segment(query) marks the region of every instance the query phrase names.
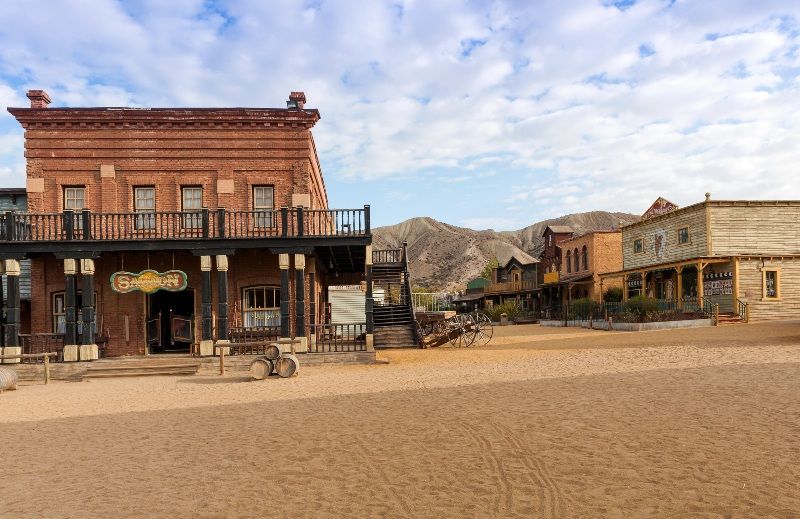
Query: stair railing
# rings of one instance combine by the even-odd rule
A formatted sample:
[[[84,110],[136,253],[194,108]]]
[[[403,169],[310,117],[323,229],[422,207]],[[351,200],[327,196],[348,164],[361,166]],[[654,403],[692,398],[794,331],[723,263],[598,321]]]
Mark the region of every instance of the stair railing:
[[[749,311],[750,311],[748,303],[741,300],[742,299],[737,299],[737,314],[745,323],[749,322]]]
[[[412,294],[409,276],[409,265],[407,251],[407,242],[402,242],[402,255],[403,269],[404,283],[406,295],[406,299],[405,301],[408,307],[410,313],[415,342],[421,345],[422,338],[419,333],[411,295]]]

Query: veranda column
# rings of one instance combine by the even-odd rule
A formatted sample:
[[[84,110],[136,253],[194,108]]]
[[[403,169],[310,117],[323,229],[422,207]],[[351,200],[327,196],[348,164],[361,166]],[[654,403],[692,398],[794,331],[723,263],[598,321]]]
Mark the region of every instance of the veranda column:
[[[280,284],[280,318],[281,338],[290,338],[290,305],[289,282],[289,254],[279,254]]]
[[[627,302],[628,300],[629,285],[628,282],[629,277],[626,273],[623,276],[623,287],[622,300],[623,302]]]
[[[675,268],[676,272],[676,288],[677,306],[678,310],[683,311],[683,277],[682,273],[683,269],[683,266],[679,266]]]
[[[704,301],[704,291],[703,272],[705,265],[701,262],[697,264],[697,298],[699,309],[702,312]]]
[[[93,259],[81,259],[82,288],[82,327],[80,351],[80,361],[98,360],[99,356],[98,347],[95,342],[96,322],[96,317],[94,295],[94,284],[95,264]]]
[[[306,260],[304,254],[295,254],[295,320],[296,324],[294,336],[300,341],[296,346],[296,351],[304,353],[308,351],[308,342],[306,334],[305,317],[305,274]]]
[[[309,348],[313,347],[316,343],[317,308],[316,275],[316,261],[314,257],[310,257],[307,261],[307,269],[309,281],[308,285],[309,303],[309,329],[310,333]]]
[[[366,245],[365,273],[366,282],[365,305],[366,329],[366,347],[367,351],[374,351],[374,306],[373,283],[373,275],[372,270],[373,266],[372,251],[372,245]]]
[[[75,259],[64,259],[64,265],[65,283],[64,306],[65,322],[64,337],[63,360],[67,362],[79,360],[79,348],[77,338],[77,321],[76,298],[76,281],[77,267]]]
[[[20,265],[18,260],[14,259],[5,260],[5,270],[7,282],[7,297],[5,335],[5,347],[2,352],[7,355],[18,355],[22,353],[19,341],[20,311],[20,296],[19,287]],[[13,359],[5,361],[7,363],[18,363],[21,359]]]
[[[229,339],[228,316],[228,257],[224,255],[216,255],[217,275],[217,338],[216,345],[226,345],[230,343]],[[229,354],[229,348],[226,348],[225,354]]]
[[[212,300],[211,288],[212,284],[211,276],[212,264],[211,256],[201,256],[201,329],[200,356],[210,356],[214,355],[213,327]]]

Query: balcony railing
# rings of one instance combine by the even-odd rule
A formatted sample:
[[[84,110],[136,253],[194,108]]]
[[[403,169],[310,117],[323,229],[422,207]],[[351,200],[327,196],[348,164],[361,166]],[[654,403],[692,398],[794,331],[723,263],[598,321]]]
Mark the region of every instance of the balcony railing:
[[[487,294],[512,293],[517,292],[534,291],[537,287],[537,282],[530,280],[524,281],[513,281],[497,283],[492,283],[487,285],[484,292]]]
[[[370,209],[368,205],[361,209],[341,209],[325,210],[294,208],[282,208],[277,210],[233,211],[224,209],[189,211],[97,213],[89,210],[77,211],[66,210],[61,213],[27,213],[7,212],[0,215],[0,242],[32,242],[72,240],[103,241],[206,239],[258,239],[272,237],[353,237],[370,235]]]

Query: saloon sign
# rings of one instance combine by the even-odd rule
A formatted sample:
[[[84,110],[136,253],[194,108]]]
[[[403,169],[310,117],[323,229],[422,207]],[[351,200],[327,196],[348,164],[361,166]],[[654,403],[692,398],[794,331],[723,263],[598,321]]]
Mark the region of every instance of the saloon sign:
[[[147,294],[151,294],[159,290],[163,290],[175,292],[184,290],[187,285],[188,278],[185,272],[177,270],[171,270],[161,273],[154,270],[145,270],[138,273],[125,272],[123,271],[114,273],[110,278],[112,289],[117,292],[122,293],[128,293],[134,291],[141,291]]]
[[[678,209],[677,205],[667,200],[660,196],[642,216],[642,221],[659,215],[666,214]]]

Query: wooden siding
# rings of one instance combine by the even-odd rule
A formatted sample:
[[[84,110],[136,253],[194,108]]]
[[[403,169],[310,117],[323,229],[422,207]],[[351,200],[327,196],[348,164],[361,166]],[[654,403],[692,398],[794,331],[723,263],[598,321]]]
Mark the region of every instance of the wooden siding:
[[[765,269],[780,268],[780,300],[763,300],[762,287],[762,259],[742,259],[739,264],[739,299],[748,303],[750,310],[750,317],[752,321],[762,320],[795,319],[800,318],[800,259],[791,259],[777,260],[763,259]]]
[[[624,269],[640,268],[705,256],[709,254],[707,241],[708,237],[705,205],[698,204],[664,216],[641,222],[622,228],[623,265]],[[678,244],[678,229],[689,226],[690,232],[690,242],[686,244]],[[663,233],[665,242],[660,255],[656,254],[655,245],[656,235]],[[639,253],[634,253],[634,240],[643,238],[643,251]]]
[[[735,294],[726,294],[722,295],[717,295],[703,296],[708,302],[719,304],[719,310],[723,313],[729,313],[734,312],[738,309],[735,304]],[[705,273],[708,274],[711,268],[715,272],[734,272],[734,263],[732,262],[722,264],[715,264],[706,267]],[[710,283],[706,279],[703,283]]]
[[[719,256],[750,255],[781,255],[800,254],[800,202],[787,201],[787,202],[714,202],[709,204],[712,241],[712,255]]]

